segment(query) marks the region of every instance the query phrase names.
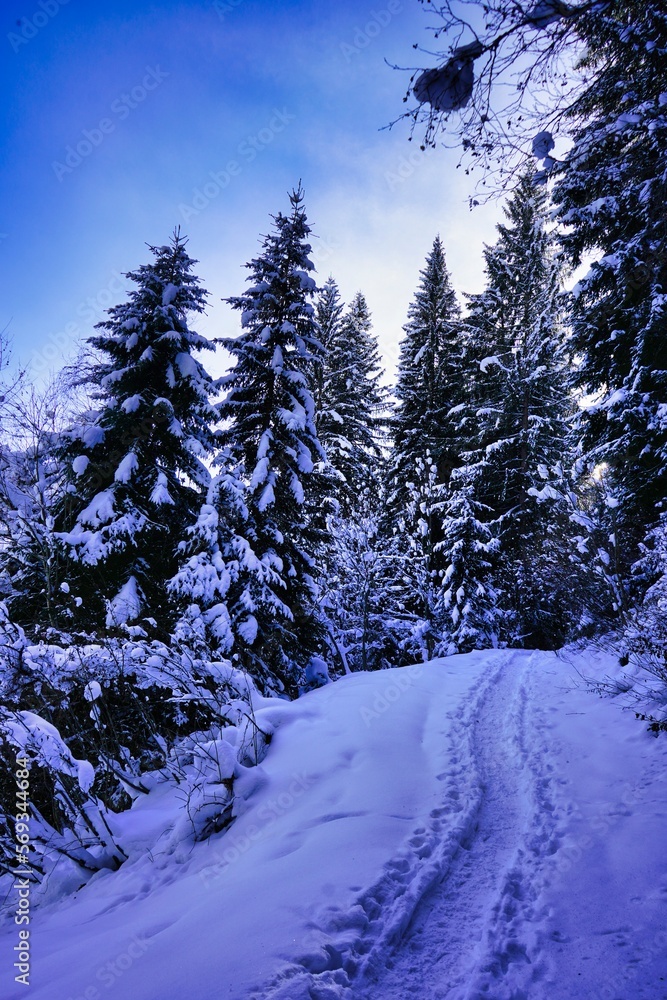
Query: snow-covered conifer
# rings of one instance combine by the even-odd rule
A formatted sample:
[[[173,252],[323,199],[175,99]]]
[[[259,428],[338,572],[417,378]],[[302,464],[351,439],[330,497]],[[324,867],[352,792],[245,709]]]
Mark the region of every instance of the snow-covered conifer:
[[[460,400],[462,352],[458,306],[445,261],[444,250],[440,238],[436,237],[421,275],[420,285],[408,310],[408,323],[404,326],[405,336],[401,344],[396,393],[398,404],[392,423],[393,451],[390,463],[390,509],[398,512],[406,509],[418,462],[425,468],[423,462],[428,453],[437,470],[437,482],[445,482],[457,461],[456,426],[449,415],[450,411]]]
[[[581,420],[583,450],[591,469],[604,464],[608,480],[619,501],[617,516],[619,563],[627,584],[630,566],[640,553],[640,542],[658,520],[657,504],[667,494],[667,350],[665,332],[667,313],[667,243],[665,153],[667,142],[667,16],[662,2],[651,0],[641,5],[625,2],[601,8],[582,19],[581,30],[591,82],[570,112],[575,122],[574,143],[558,173],[554,195],[564,232],[561,240],[575,267],[592,251],[595,259],[573,294],[573,347],[577,358],[576,375],[579,391],[590,399]],[[638,595],[652,582],[638,570],[634,575]]]
[[[558,583],[562,595],[569,592],[568,513],[559,485],[573,406],[567,358],[565,353],[560,284],[562,272],[554,253],[554,239],[546,230],[545,197],[526,175],[520,181],[505,210],[507,222],[498,226],[499,240],[485,251],[487,283],[484,292],[470,297],[466,329],[469,398],[458,410],[459,429],[465,441],[465,480],[475,502],[487,510],[492,533],[500,542],[495,584],[506,616],[505,631],[508,641],[553,645],[562,642],[564,623],[553,610],[563,611],[555,594],[538,581],[548,568],[553,587],[557,582],[551,564],[555,558],[565,575]]]
[[[150,247],[156,260],[127,275],[136,285],[127,302],[109,309],[109,318],[98,324],[100,333],[88,342],[102,358],[94,363],[90,378],[99,407],[83,414],[64,436],[61,452],[68,484],[56,523],[69,560],[68,581],[83,598],[82,619],[88,626],[112,629],[147,614],[168,626],[166,584],[177,569],[177,546],[195,517],[211,478],[205,461],[214,453],[217,413],[211,402],[217,385],[192,353],[213,347],[210,341],[189,328],[188,315],[204,311],[206,295],[192,271],[195,262],[186,253],[186,241],[176,232],[168,246]]]
[[[317,314],[325,356],[316,382],[316,419],[318,434],[336,478],[336,497],[343,511],[349,515],[359,499],[376,478],[383,430],[383,409],[386,394],[380,384],[382,373],[377,339],[372,332],[370,313],[363,294],[358,291],[344,314],[336,282],[330,277],[319,294]]]
[[[438,481],[438,470],[428,451],[423,459],[416,459],[413,476],[405,485],[405,505],[402,511],[383,522],[383,531],[389,537],[393,536],[393,544],[400,558],[400,570],[395,587],[405,619],[410,623],[409,638],[404,639],[404,648],[412,653],[412,658],[430,659],[442,640],[439,600],[440,563],[439,544],[441,537],[441,519],[440,510],[444,488]]]
[[[494,584],[494,555],[498,547],[498,542],[489,523],[489,509],[475,499],[475,490],[468,470],[462,469],[453,472],[446,498],[439,506],[438,513],[442,520],[442,537],[437,547],[444,566],[437,601],[437,615],[443,632],[436,652],[448,655],[496,645],[500,629],[496,590]]]
[[[223,342],[237,363],[223,382],[228,392],[218,411],[225,424],[221,436],[231,460],[247,484],[244,501],[249,512],[245,530],[253,558],[243,567],[241,581],[250,607],[237,629],[236,652],[243,664],[262,682],[296,690],[302,678],[302,670],[320,645],[323,628],[317,602],[315,554],[321,539],[308,507],[314,466],[326,459],[316,431],[312,383],[313,366],[321,362],[322,347],[318,338],[319,330],[311,300],[316,291],[308,239],[310,230],[303,205],[301,186],[290,195],[291,213],[274,215],[274,231],[264,238],[261,255],[249,263],[251,285],[243,295],[227,300],[241,315],[242,334]]]

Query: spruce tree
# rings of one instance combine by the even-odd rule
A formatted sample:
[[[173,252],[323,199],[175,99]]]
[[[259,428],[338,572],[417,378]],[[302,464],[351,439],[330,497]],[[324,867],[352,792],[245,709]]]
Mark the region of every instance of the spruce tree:
[[[317,313],[324,353],[316,385],[316,419],[318,434],[336,478],[336,494],[342,513],[348,516],[361,496],[377,479],[384,423],[383,410],[386,395],[380,383],[382,372],[377,340],[371,331],[371,318],[364,295],[358,291],[344,314],[337,286],[332,277],[323,286],[318,300]]]
[[[246,484],[244,500],[247,508],[246,535],[254,557],[241,570],[240,585],[246,596],[246,615],[238,622],[235,650],[240,662],[266,685],[295,694],[309,659],[321,646],[324,629],[317,603],[315,554],[322,540],[309,510],[314,466],[326,458],[317,436],[312,388],[313,369],[321,360],[322,349],[312,299],[316,291],[308,239],[310,230],[303,205],[301,186],[290,194],[291,214],[274,216],[274,231],[264,238],[261,255],[249,263],[251,285],[244,294],[227,300],[241,314],[242,334],[222,341],[237,363],[223,382],[228,392],[218,411],[225,424],[220,439],[228,451],[228,460]]]
[[[101,332],[88,341],[101,359],[93,363],[90,378],[98,408],[87,412],[64,434],[59,456],[65,467],[66,485],[55,523],[67,557],[66,589],[80,602],[79,623],[96,630],[113,629],[139,617],[151,616],[166,630],[172,622],[166,584],[177,569],[177,545],[195,516],[211,478],[205,463],[214,451],[217,413],[211,402],[217,385],[192,353],[214,346],[188,326],[188,316],[205,311],[206,294],[193,272],[194,262],[186,252],[186,241],[175,231],[169,246],[150,247],[155,260],[126,275],[136,286],[126,303],[110,308],[107,319],[96,325]]]
[[[345,671],[378,669],[411,661],[413,656],[405,655],[406,646],[410,646],[412,620],[404,614],[401,598],[403,589],[398,585],[403,565],[395,541],[383,535],[378,510],[382,503],[369,494],[351,517],[333,517],[330,521],[330,551],[323,583],[323,605],[330,623],[334,649]]]
[[[345,437],[342,416],[338,411],[334,391],[336,372],[341,366],[340,347],[341,321],[344,307],[338,286],[331,275],[318,292],[315,305],[319,340],[323,350],[312,366],[313,395],[315,404],[315,422],[318,438],[326,454],[326,461],[316,462],[311,495],[311,517],[322,533],[326,535],[328,518],[339,514],[343,506],[347,512],[348,485],[344,472],[345,458],[349,445]]]
[[[568,512],[558,488],[573,407],[564,342],[560,285],[561,270],[555,256],[553,238],[546,230],[546,197],[524,175],[505,209],[507,222],[498,226],[499,237],[495,245],[485,249],[487,284],[484,292],[470,297],[466,333],[469,399],[459,410],[459,428],[466,442],[464,482],[472,500],[487,510],[493,536],[498,540],[495,580],[505,614],[504,637],[512,643],[553,646],[562,643],[567,616],[565,607],[571,587],[571,569],[568,551]]]
[[[178,570],[168,583],[170,593],[179,606],[180,614],[176,628],[191,647],[200,648],[203,655],[225,656],[232,653],[238,628],[248,616],[248,605],[240,603],[241,591],[239,584],[243,566],[256,564],[243,533],[248,514],[243,497],[243,484],[229,467],[213,477],[194,524],[189,526],[178,547],[180,562]],[[224,465],[226,456],[222,454],[217,463]]]
[[[393,446],[387,465],[387,499],[384,528],[388,534],[394,533],[403,558],[405,571],[402,580],[405,610],[413,618],[415,650],[430,656],[441,637],[436,618],[438,575],[443,563],[438,554],[441,520],[437,513],[443,487],[458,463],[457,419],[451,415],[461,399],[462,385],[462,350],[459,309],[451,284],[441,239],[437,236],[421,273],[420,283],[409,309],[404,339],[401,344],[396,391],[397,405],[391,423]]]
[[[449,412],[460,401],[462,351],[460,334],[459,309],[446,265],[444,252],[440,237],[436,238],[421,275],[420,285],[408,310],[408,323],[404,326],[405,336],[401,344],[396,392],[398,403],[392,422],[393,450],[390,466],[390,508],[395,511],[405,510],[417,465],[429,454],[437,469],[438,482],[445,482],[458,461],[455,424]]]
[[[436,650],[436,654],[449,655],[497,645],[500,628],[500,618],[494,581],[495,555],[499,544],[489,521],[490,510],[475,498],[474,474],[464,467],[454,471],[444,499],[438,506],[438,513],[442,519],[442,537],[437,546],[444,565],[434,612],[442,630]]]
[[[325,516],[326,542],[322,549],[322,589],[332,648],[345,669],[372,669],[384,663],[392,644],[384,624],[389,610],[387,588],[391,570],[379,535],[378,494],[381,484],[381,446],[384,430],[385,391],[380,384],[382,373],[377,341],[372,332],[370,314],[363,293],[357,293],[345,311],[335,280],[330,277],[318,294],[317,313],[324,353],[316,381],[316,422],[319,438],[327,454],[330,492],[336,507]],[[320,510],[326,513],[326,506],[320,502]]]
[[[665,338],[665,289],[667,285],[667,181],[664,166],[667,137],[667,62],[667,16],[663,3],[651,0],[640,5],[625,1],[581,19],[581,35],[587,46],[586,64],[593,81],[571,111],[576,125],[573,147],[558,168],[554,196],[564,231],[561,242],[575,267],[592,251],[595,259],[573,293],[573,350],[577,359],[576,376],[579,392],[590,399],[581,418],[581,440],[589,471],[602,467],[619,504],[617,512],[617,557],[627,589],[630,567],[641,553],[642,538],[650,548],[660,511],[656,506],[667,494],[667,344]],[[651,583],[644,558],[635,573],[638,596]]]
[[[54,512],[60,474],[59,465],[53,453],[51,434],[45,440],[36,440],[34,446],[12,452],[4,448],[0,473],[0,590],[12,620],[35,636],[43,629],[57,627],[63,608],[63,593],[60,589],[62,561],[54,531]]]
[[[372,319],[364,294],[360,291],[355,294],[343,317],[341,331],[343,343],[347,345],[351,377],[349,387],[354,393],[348,423],[348,434],[357,466],[355,491],[362,487],[371,486],[377,479],[382,444],[385,440],[387,393],[381,382],[384,373],[376,334],[372,331]]]
[[[426,660],[430,659],[442,640],[442,623],[438,598],[441,561],[438,553],[442,537],[440,510],[444,485],[438,482],[438,468],[427,450],[424,457],[416,459],[413,475],[404,488],[405,506],[393,521],[394,543],[401,557],[401,572],[397,585],[402,607],[411,624],[409,641],[405,644],[414,656]]]

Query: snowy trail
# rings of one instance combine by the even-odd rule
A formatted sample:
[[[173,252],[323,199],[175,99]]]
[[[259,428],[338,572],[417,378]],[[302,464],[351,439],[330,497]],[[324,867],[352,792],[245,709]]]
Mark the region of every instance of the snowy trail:
[[[413,829],[401,852],[385,862],[382,877],[359,897],[347,920],[342,914],[334,934],[328,933],[328,962],[306,955],[252,997],[256,1000],[298,1000],[339,996],[356,1000],[402,1000],[415,991],[429,997],[465,1000],[486,996],[498,1000],[523,998],[523,983],[530,984],[530,998],[542,996],[536,989],[547,971],[536,929],[536,901],[547,878],[548,862],[560,843],[554,835],[554,808],[549,796],[553,765],[547,761],[548,743],[543,739],[544,713],[539,705],[532,705],[528,687],[534,655],[523,651],[491,654],[480,663],[485,671],[455,707],[439,715],[436,707],[422,733],[422,744],[432,767],[441,759],[445,767],[435,775],[440,789],[426,820]],[[348,940],[354,928],[357,940]]]
[[[553,836],[553,807],[547,798],[550,766],[541,753],[531,754],[528,749],[539,734],[527,711],[527,678],[531,665],[531,657],[515,657],[497,672],[480,706],[470,741],[470,763],[477,773],[482,789],[478,812],[442,880],[421,900],[407,933],[396,952],[367,974],[368,987],[358,986],[352,994],[362,1000],[403,998],[414,991],[430,997],[460,1000],[486,995],[496,998],[520,996],[516,989],[530,986],[530,998],[540,997],[539,984],[545,973],[544,964],[530,958],[531,934],[525,925],[535,918],[534,905],[540,882],[540,859],[551,856],[559,845]]]
[[[35,956],[31,1000],[183,1000],[404,1000],[411,995],[436,1000],[667,1000],[667,741],[654,739],[612,700],[591,696],[580,675],[603,677],[616,666],[613,656],[589,649],[572,656],[491,649],[370,675],[354,674],[291,703],[268,701],[258,708],[258,722],[276,733],[265,761],[238,780],[236,821],[227,831],[201,844],[174,840],[172,832],[184,804],[168,783],[119,816],[132,857],[117,873],[99,872],[83,890],[53,895],[34,909],[30,927]],[[13,919],[9,910],[0,929],[0,996],[18,1000],[26,988],[12,984]]]

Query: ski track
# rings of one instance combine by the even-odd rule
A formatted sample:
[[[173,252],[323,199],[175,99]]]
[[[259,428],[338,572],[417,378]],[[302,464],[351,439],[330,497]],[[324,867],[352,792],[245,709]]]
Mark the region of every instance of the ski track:
[[[514,653],[498,662],[497,656],[455,712],[449,713],[438,735],[447,769],[437,775],[443,786],[442,802],[431,811],[427,824],[415,828],[403,852],[386,863],[381,878],[360,896],[351,911],[327,914],[317,926],[326,942],[325,954],[303,955],[252,996],[253,1000],[402,1000],[408,995],[455,1000],[540,1000],[545,994],[548,971],[543,955],[546,914],[540,907],[540,894],[549,877],[549,861],[560,845],[552,793],[553,767],[549,762],[548,726],[543,710],[529,695],[531,654]]]
[[[479,709],[470,740],[471,762],[481,781],[482,792],[474,818],[442,880],[422,899],[404,941],[384,967],[366,976],[369,985],[353,992],[355,997],[366,1000],[402,998],[414,990],[435,999],[474,1000],[484,997],[500,1000],[538,1000],[548,971],[543,958],[540,924],[548,915],[539,908],[540,891],[549,875],[543,864],[559,847],[551,793],[551,768],[544,736],[544,715],[529,699],[530,657],[512,658],[495,676]]]

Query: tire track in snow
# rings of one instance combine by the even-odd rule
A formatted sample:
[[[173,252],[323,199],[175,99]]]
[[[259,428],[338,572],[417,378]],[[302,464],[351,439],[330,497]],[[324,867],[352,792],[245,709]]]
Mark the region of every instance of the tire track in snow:
[[[504,663],[485,693],[470,739],[471,761],[483,786],[478,808],[443,879],[422,898],[400,947],[381,964],[376,962],[350,994],[356,1000],[401,1000],[412,994],[450,1000],[540,1000],[548,970],[543,947],[545,913],[539,903],[541,890],[549,877],[549,859],[559,847],[551,793],[549,749],[544,738],[542,709],[529,698],[531,656],[521,653]]]

